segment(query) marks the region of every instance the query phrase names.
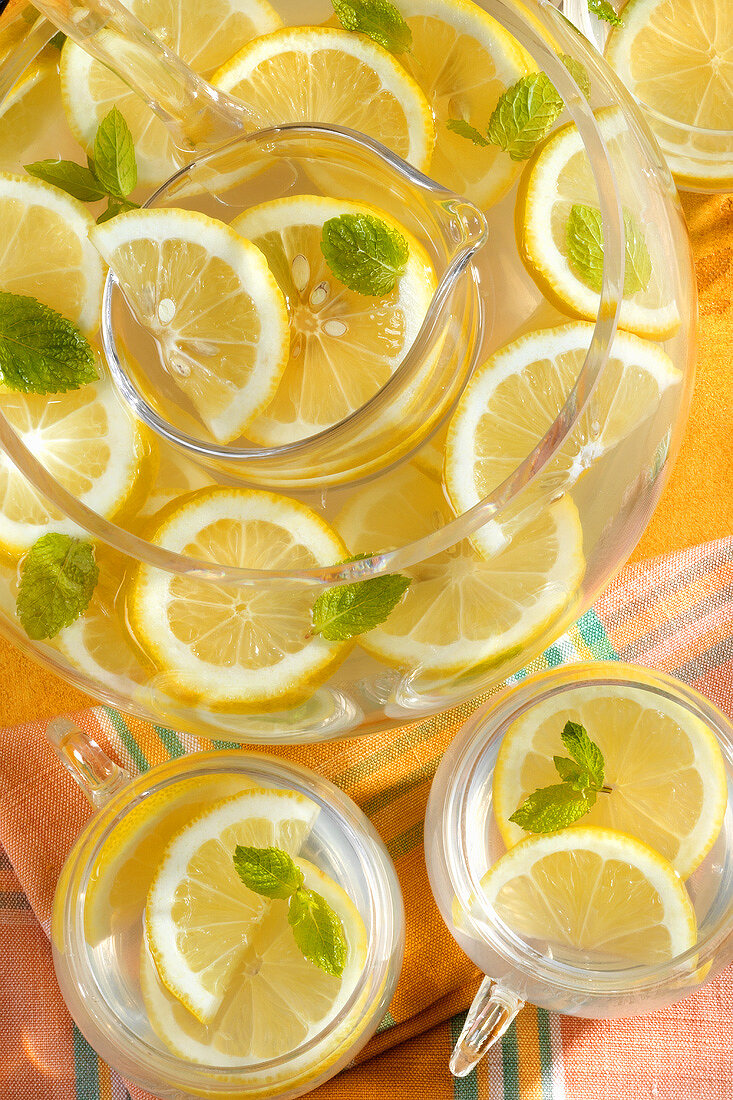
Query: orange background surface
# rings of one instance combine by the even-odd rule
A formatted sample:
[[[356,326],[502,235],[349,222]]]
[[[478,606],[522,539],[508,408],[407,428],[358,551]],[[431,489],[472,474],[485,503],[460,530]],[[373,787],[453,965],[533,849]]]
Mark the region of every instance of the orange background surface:
[[[729,535],[733,532],[733,196],[701,196],[688,194],[681,197],[690,231],[697,273],[700,320],[696,387],[684,442],[669,484],[650,523],[631,559],[639,560]],[[39,666],[0,637],[0,726],[6,726],[80,709],[92,702],[88,697]]]

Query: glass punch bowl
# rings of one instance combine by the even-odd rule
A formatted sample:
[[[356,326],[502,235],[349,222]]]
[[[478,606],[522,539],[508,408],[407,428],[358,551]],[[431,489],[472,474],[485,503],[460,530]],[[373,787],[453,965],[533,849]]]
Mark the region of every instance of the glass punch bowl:
[[[364,182],[358,139],[344,138],[343,166],[324,168],[317,146],[295,130],[273,143],[273,158],[215,202],[207,200],[205,178],[217,154],[202,157],[150,202],[199,209],[226,220],[267,196],[287,168],[292,193],[326,192],[386,209],[426,246],[436,272],[437,290],[410,350],[390,380],[348,418],[317,435],[280,446],[215,445],[147,393],[130,316],[114,279],[107,281],[98,346],[100,402],[120,438],[132,438],[136,468],[123,506],[95,511],[94,479],[88,470],[69,470],[44,440],[39,407],[82,398],[0,395],[0,617],[3,633],[31,657],[98,699],[161,725],[227,741],[283,743],[362,735],[437,712],[491,688],[537,655],[589,606],[634,548],[664,487],[684,429],[693,380],[696,304],[690,249],[672,178],[639,111],[598,54],[553,5],[533,0],[482,0],[481,6],[513,39],[529,70],[544,70],[565,102],[552,132],[529,160],[504,159],[504,192],[476,218],[473,209],[414,172]],[[21,174],[27,162],[56,156],[85,159],[67,127],[53,70],[59,61],[50,26],[22,5],[0,21],[0,171]],[[29,547],[50,530],[92,541],[100,576],[87,611],[53,638],[31,641],[16,615],[17,588]],[[228,506],[253,492],[273,494],[324,536],[319,543],[288,526],[257,541],[242,526],[218,538],[216,506],[208,529],[177,527],[170,516],[208,500]],[[376,578],[398,573],[411,583],[384,621],[344,640],[320,632],[312,609],[328,590],[367,582],[380,601]],[[598,210],[603,240],[603,283],[567,299],[551,264],[573,283],[564,253],[568,218],[574,204]],[[11,141],[1,139],[20,84],[37,63],[39,49],[48,81],[44,108]],[[624,236],[643,236],[649,263],[642,288],[624,293]],[[283,22],[333,23],[332,6],[309,0],[304,9],[281,4]],[[18,522],[17,485],[36,502],[30,519]],[[455,160],[483,152],[453,133]],[[409,22],[431,7],[411,0],[405,9]],[[458,111],[432,88],[436,113]]]

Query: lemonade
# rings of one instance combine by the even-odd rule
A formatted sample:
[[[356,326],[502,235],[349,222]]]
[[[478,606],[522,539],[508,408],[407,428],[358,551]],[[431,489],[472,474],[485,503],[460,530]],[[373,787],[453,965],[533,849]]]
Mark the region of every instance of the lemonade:
[[[79,1024],[101,1052],[114,1034],[107,1056],[136,1082],[158,1094],[178,1086],[177,1095],[245,1097],[301,1094],[337,1071],[373,1033],[392,993],[401,962],[401,900],[390,859],[361,813],[341,792],[311,774],[263,756],[217,752],[201,754],[157,767],[116,796],[80,837],[62,873],[56,899],[53,934],[59,978]],[[96,1008],[88,1017],[84,993],[93,989]]]
[[[484,981],[451,1064],[455,1073],[467,1072],[498,1034],[488,1023],[482,1038],[470,1023],[471,1016],[490,1021],[492,1004],[512,1016],[525,1000],[553,1011],[597,1019],[642,1014],[685,997],[729,963],[726,926],[731,914],[731,726],[726,717],[695,692],[668,676],[617,662],[596,662],[555,669],[530,677],[487,705],[467,724],[441,763],[431,790],[425,829],[426,858],[432,889],[451,934],[494,985]]]
[[[316,739],[383,728],[467,698],[516,670],[575,618],[633,546],[662,487],[690,395],[691,295],[683,231],[669,211],[669,194],[591,55],[573,58],[567,28],[552,16],[542,31],[553,50],[540,64],[502,5],[455,0],[406,0],[389,8],[388,26],[362,29],[332,7],[219,1],[205,15],[221,29],[207,45],[181,31],[201,8],[180,0],[180,21],[169,6],[145,5],[152,29],[215,85],[245,99],[257,126],[310,120],[363,130],[407,161],[399,173],[378,170],[347,137],[337,160],[313,133],[282,132],[266,150],[206,152],[143,209],[137,207],[172,169],[171,153],[150,110],[72,42],[48,47],[0,106],[6,140],[0,147],[0,223],[10,244],[0,258],[0,354],[19,324],[62,342],[23,359],[4,360],[0,408],[25,450],[6,431],[0,469],[0,552],[8,572],[7,629],[43,660],[108,701],[177,728],[246,740]],[[615,171],[625,239],[623,256],[611,238],[607,172],[587,141],[602,135]],[[43,126],[50,110],[67,119],[52,141]],[[107,264],[114,273],[102,316],[101,280]]]

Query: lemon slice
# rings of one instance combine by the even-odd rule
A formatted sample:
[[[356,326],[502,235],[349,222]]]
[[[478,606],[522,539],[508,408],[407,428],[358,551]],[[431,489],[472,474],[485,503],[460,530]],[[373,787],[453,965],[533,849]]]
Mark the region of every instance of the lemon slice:
[[[145,912],[145,928],[150,952],[163,985],[204,1024],[211,1021],[218,1011],[234,976],[240,974],[248,949],[257,943],[257,926],[269,917],[270,901],[243,886],[233,864],[235,846],[279,847],[295,857],[306,841],[319,811],[316,803],[301,794],[286,790],[255,789],[220,802],[179,831],[170,841],[149,889]]]
[[[486,208],[499,200],[510,188],[523,166],[495,146],[479,147],[448,129],[446,123],[451,119],[464,120],[484,134],[500,95],[520,78],[536,68],[529,56],[499,23],[470,0],[401,0],[399,8],[412,33],[412,47],[398,58],[426,95],[436,120],[436,143],[430,167],[430,176],[447,187]]]
[[[125,620],[124,610],[125,574],[130,562],[123,556],[100,543],[95,548],[95,557],[99,571],[99,578],[90,603],[85,612],[70,626],[63,629],[54,639],[54,643],[75,669],[92,678],[98,690],[129,693],[133,684],[143,684],[153,671],[150,662],[134,643]]]
[[[451,501],[458,514],[470,509],[499,486],[529,454],[554,422],[579,375],[595,328],[589,322],[579,322],[528,333],[494,353],[473,376],[461,398],[450,424],[446,449],[446,483]],[[569,489],[588,466],[630,434],[658,409],[663,394],[682,380],[668,355],[657,345],[618,330],[607,363],[587,407],[569,438],[552,460],[551,474],[556,489]],[[473,540],[478,548],[491,552],[493,543],[486,544],[489,532],[478,531]]]
[[[0,409],[26,446],[58,482],[88,507],[107,518],[116,518],[137,506],[146,488],[154,463],[153,441],[121,404],[110,382],[101,380],[64,394],[50,396],[0,391]],[[41,536],[51,530],[80,535],[79,529],[32,486],[4,453],[0,453],[0,550],[14,556],[23,553]]]
[[[362,918],[348,895],[337,883],[304,859],[294,860],[303,872],[305,886],[321,895],[340,918],[347,942],[347,961],[341,978],[328,975],[305,958],[296,946],[287,918],[287,901],[269,902],[260,923],[252,932],[215,1023],[207,1028],[162,984],[145,943],[141,955],[141,987],[145,1008],[153,1030],[169,1049],[188,1060],[209,1065],[238,1066],[256,1063],[289,1053],[326,1030],[348,1000],[365,966],[368,940]],[[324,1068],[320,1057],[316,1073]]]
[[[115,105],[121,111],[133,135],[138,167],[138,184],[156,185],[169,178],[179,166],[180,160],[165,126],[139,96],[100,62],[95,60],[71,41],[66,41],[61,54],[62,96],[70,127],[85,150],[91,152],[99,123]],[[201,75],[209,79],[216,68],[253,37],[274,30],[282,24],[279,16],[266,0],[179,0],[174,4],[161,0],[127,0],[125,6],[168,46]]]
[[[89,236],[114,272],[140,323],[155,337],[169,378],[188,400],[216,441],[224,443],[240,436],[252,418],[270,402],[286,366],[289,337],[288,317],[284,299],[260,251],[221,222],[194,211],[171,208],[130,211],[94,228]]]
[[[33,297],[54,309],[89,333],[95,331],[99,323],[103,275],[103,267],[99,256],[87,238],[95,222],[82,203],[54,187],[33,178],[0,172],[0,290]]]
[[[301,26],[279,30],[250,42],[215,73],[211,81],[223,90],[242,100],[251,112],[253,128],[263,128],[277,124],[303,122],[329,123],[353,129],[375,138],[422,171],[429,165],[435,137],[431,108],[417,85],[390,53],[365,36],[333,28]]]
[[[231,226],[262,250],[285,295],[291,321],[289,362],[274,398],[264,413],[248,426],[247,436],[263,445],[278,445],[310,436],[342,420],[372,397],[387,381],[414,342],[437,286],[432,262],[418,241],[386,213],[369,206],[328,198],[304,196],[280,199],[254,207],[233,221]],[[410,251],[406,270],[390,293],[378,299],[351,291],[332,275],[321,250],[322,229],[326,220],[346,214],[372,214],[405,236]]]
[[[54,50],[57,56],[53,59],[44,53],[27,69],[5,97],[0,105],[0,172],[20,172],[23,164],[35,159],[32,151],[43,149],[43,155],[47,157],[49,143],[59,144],[60,133],[66,129],[64,116],[60,101],[60,91],[58,67],[58,52]]]
[[[515,211],[517,243],[520,255],[527,269],[547,298],[563,312],[595,321],[600,303],[600,295],[585,284],[570,267],[566,239],[567,226],[572,206],[578,204],[599,207],[596,185],[582,139],[576,125],[572,123],[554,133],[529,162],[521,182]],[[651,229],[662,220],[650,197],[648,209],[643,207],[641,197],[650,195],[648,183],[635,153],[627,122],[620,108],[610,107],[596,111],[596,120],[616,172],[622,208],[630,213],[638,230],[643,234],[651,262],[651,273],[647,287],[625,297],[620,307],[619,326],[641,335],[661,340],[671,336],[679,327],[680,319],[665,253],[673,246]]]
[[[733,131],[733,59],[730,15],[713,0],[631,0],[623,8],[623,26],[611,30],[605,49],[606,58],[624,84],[641,102],[667,119],[701,130]],[[662,143],[670,169],[692,185],[716,187],[722,190],[733,186],[730,157],[721,157],[715,164],[715,136],[679,129],[652,115],[648,121]],[[696,167],[696,161],[704,161],[704,165]]]
[[[186,458],[171,446],[160,443],[160,460],[157,475],[150,488],[149,493],[138,514],[138,519],[147,526],[151,517],[155,516],[163,507],[195,490],[212,486],[213,482],[211,477],[203,468]]]
[[[235,773],[203,775],[180,779],[163,787],[133,806],[114,827],[102,844],[89,881],[84,904],[85,937],[92,947],[108,937],[139,921],[145,904],[150,885],[169,842],[185,826],[217,802],[239,794],[257,786],[245,776]]]
[[[661,855],[634,838],[610,829],[586,826],[526,839],[503,855],[482,879],[484,897],[499,918],[517,934],[540,945],[549,944],[555,957],[576,966],[590,966],[621,962],[649,966],[668,961],[693,947],[697,936],[695,913],[680,877]]]
[[[612,827],[640,838],[670,861],[683,879],[689,877],[713,845],[721,827],[727,802],[725,770],[719,746],[708,727],[672,700],[634,688],[596,683],[591,686],[569,688],[559,699],[540,701],[509,727],[502,742],[494,774],[493,799],[496,818],[505,843],[512,846],[528,834],[508,818],[533,790],[558,782],[552,755],[566,755],[560,736],[567,720],[582,724],[601,750],[605,763],[605,784],[613,788],[610,794],[599,794],[596,803],[579,824]]]
[[[483,665],[498,664],[528,644],[566,609],[583,574],[582,535],[577,509],[564,497],[527,525],[488,562],[480,558],[467,540],[403,571],[413,579],[409,589],[384,624],[359,637],[361,646],[391,664],[446,674]],[[411,466],[405,466],[354,495],[336,519],[336,526],[353,554],[388,550],[433,533],[453,518],[438,480]]]
[[[267,584],[233,586],[173,575],[142,565],[132,583],[129,604],[130,623],[139,640],[159,668],[165,672],[168,689],[178,697],[193,700],[205,699],[209,707],[224,709],[282,708],[305,699],[344,655],[344,644],[331,643],[311,634],[311,609],[319,590],[307,586]],[[336,533],[309,508],[295,500],[263,491],[216,488],[202,490],[173,505],[151,540],[167,549],[221,564],[263,570],[298,570],[333,564],[346,558],[348,551]]]

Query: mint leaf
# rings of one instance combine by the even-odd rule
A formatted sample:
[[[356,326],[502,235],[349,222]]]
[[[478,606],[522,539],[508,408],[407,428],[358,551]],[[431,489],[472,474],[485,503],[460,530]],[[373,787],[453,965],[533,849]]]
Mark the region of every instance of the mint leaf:
[[[405,270],[409,254],[408,244],[402,234],[375,216],[368,214],[346,214],[326,220],[323,226],[321,250],[332,274],[348,288],[364,295],[381,297],[389,293]]]
[[[347,959],[347,945],[342,925],[339,917],[322,896],[314,891],[301,888],[291,898],[288,915],[288,922],[292,928],[295,941],[304,956],[327,973],[337,977],[342,975]]]
[[[581,766],[575,761],[565,757],[553,756],[553,761],[556,769],[562,781],[569,784],[573,789],[582,791],[592,786],[591,777],[587,770]]]
[[[586,814],[592,807],[596,799],[596,792],[592,790],[581,792],[563,782],[536,791],[527,798],[509,819],[528,832],[537,833],[550,833],[569,826]]]
[[[592,784],[599,789],[603,786],[605,766],[603,755],[597,744],[592,741],[584,727],[580,724],[568,721],[563,730],[561,736],[564,745],[575,761],[589,774]]]
[[[641,229],[633,217],[629,212],[624,211],[625,244],[625,262],[624,297],[646,289],[651,278],[652,270],[651,258]]]
[[[121,200],[111,197],[108,200],[107,208],[97,217],[96,224],[101,224],[107,221],[121,213],[135,209],[139,209],[139,204],[126,200]]]
[[[233,858],[235,868],[243,884],[256,893],[274,899],[286,899],[303,885],[303,874],[288,853],[276,847],[259,848],[237,845]]]
[[[122,200],[133,191],[137,182],[137,168],[132,135],[123,116],[117,108],[113,107],[99,125],[94,141],[93,156],[93,171],[108,195]]]
[[[537,72],[523,77],[501,95],[493,112],[488,127],[488,139],[509,154],[510,158],[517,161],[527,159],[541,140],[547,135],[564,108],[563,100],[545,73]]]
[[[602,284],[603,262],[604,255],[601,212],[597,208],[575,203],[571,208],[566,229],[566,242],[570,267],[579,278],[592,290],[600,292]],[[624,298],[647,287],[652,273],[651,259],[641,230],[630,213],[624,211],[625,253]]]
[[[55,186],[83,202],[94,202],[104,198],[107,193],[90,170],[74,162],[66,160],[46,160],[25,165],[26,171],[33,176]]]
[[[571,208],[566,229],[566,242],[569,264],[574,273],[592,290],[600,292],[602,286],[603,266],[603,240],[601,211],[583,204],[574,204]]]
[[[599,18],[606,21],[614,26],[624,26],[624,20],[615,11],[608,0],[588,0],[588,9],[590,13],[594,14]]]
[[[411,584],[411,579],[401,574],[387,574],[362,581],[329,588],[322,592],[316,600],[312,610],[313,632],[321,635],[326,641],[344,641],[358,634],[365,633],[385,621]]]
[[[560,59],[563,63],[575,81],[585,98],[589,100],[591,93],[591,84],[589,75],[582,62],[567,54],[560,54]]]
[[[21,564],[21,573],[16,602],[16,610],[21,624],[29,637],[34,640],[50,638],[75,621],[88,607],[98,579],[99,571],[95,561],[93,544],[62,533],[48,533],[37,540],[25,556]]]
[[[461,119],[449,119],[446,123],[447,129],[461,136],[470,140],[476,145],[486,147],[491,143],[474,127],[467,122]]]
[[[52,394],[73,390],[98,378],[93,352],[88,342],[76,325],[54,310],[31,297],[0,291],[0,380],[7,388],[25,393]]]
[[[380,45],[394,54],[398,54],[409,50],[412,44],[412,32],[399,11],[389,0],[332,0],[333,9],[342,25],[347,30],[364,33]]]

